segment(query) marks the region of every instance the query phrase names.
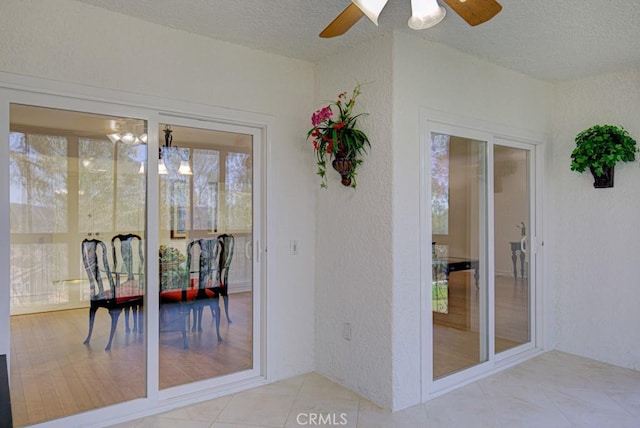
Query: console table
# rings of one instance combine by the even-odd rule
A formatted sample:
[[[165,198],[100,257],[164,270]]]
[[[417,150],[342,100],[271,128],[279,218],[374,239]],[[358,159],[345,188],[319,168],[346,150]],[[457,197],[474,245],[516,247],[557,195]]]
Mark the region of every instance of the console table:
[[[514,280],[518,278],[517,265],[518,251],[520,256],[520,266],[521,276],[524,280],[525,270],[525,252],[521,248],[521,240],[516,242],[510,242],[511,255],[513,267]]]
[[[470,270],[474,270],[475,287],[478,288],[479,272],[479,261],[475,259],[452,257],[433,258],[433,265],[437,272],[444,272],[447,280],[451,272]]]

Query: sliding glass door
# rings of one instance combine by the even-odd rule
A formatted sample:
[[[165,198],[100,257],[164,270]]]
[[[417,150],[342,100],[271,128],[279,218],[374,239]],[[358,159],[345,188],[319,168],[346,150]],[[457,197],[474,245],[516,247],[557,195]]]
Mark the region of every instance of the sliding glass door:
[[[486,361],[488,357],[487,313],[486,308],[487,283],[484,279],[487,265],[486,248],[486,197],[487,181],[486,142],[479,140],[440,133],[432,133],[432,277],[433,333],[433,375],[436,379]]]
[[[494,170],[494,253],[495,267],[494,271],[495,343],[495,354],[503,353],[530,342],[532,337],[532,279],[535,277],[529,249],[532,226],[532,184],[531,180],[532,162],[532,151],[530,147],[522,146],[508,146],[509,142],[503,141],[503,145],[496,143],[493,148]]]
[[[429,206],[431,231],[430,242],[431,285],[430,302],[425,305],[431,309],[431,358],[429,383],[432,391],[449,387],[491,369],[499,361],[531,348],[534,335],[535,255],[532,240],[535,235],[534,145],[494,138],[491,134],[434,123],[430,128],[428,157],[430,161]]]
[[[9,230],[7,304],[8,340],[11,398],[14,425],[21,427],[67,417],[69,426],[85,426],[102,423],[103,418],[125,418],[131,414],[148,412],[206,390],[208,394],[231,383],[260,380],[263,375],[261,331],[261,279],[266,271],[259,254],[263,240],[262,161],[262,128],[172,116],[149,110],[97,102],[78,102],[55,96],[29,96],[10,94],[21,101],[7,104],[9,121],[7,145],[9,175]]]
[[[159,216],[160,220],[158,234],[160,246],[159,292],[159,387],[163,389],[253,369],[253,304],[254,300],[252,243],[253,239],[253,134],[248,134],[177,125],[173,119],[172,123],[160,123]]]
[[[146,162],[148,148],[139,140],[124,141],[107,136],[116,132],[146,135],[146,122],[141,120],[17,104],[12,104],[10,112],[9,158],[10,172],[10,270],[11,397],[14,423],[18,426],[30,425],[127,401],[146,396],[145,328],[142,316],[146,298],[145,265],[146,213],[146,173],[139,174],[140,164]],[[135,236],[131,252],[116,236]]]

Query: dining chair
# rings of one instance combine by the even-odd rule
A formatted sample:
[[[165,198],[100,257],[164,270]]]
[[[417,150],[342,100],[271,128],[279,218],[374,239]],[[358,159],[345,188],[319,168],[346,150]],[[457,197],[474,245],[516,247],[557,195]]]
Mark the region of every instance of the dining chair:
[[[228,323],[233,323],[229,316],[228,289],[228,278],[229,270],[233,256],[235,243],[234,236],[230,234],[223,234],[218,237],[220,248],[219,266],[216,275],[216,279],[219,289],[219,293],[223,298],[226,318]]]
[[[116,288],[120,290],[120,294],[126,293],[129,295],[144,294],[145,285],[144,270],[144,256],[143,243],[141,237],[136,234],[118,234],[111,239],[111,243],[113,266],[112,274],[114,275]],[[138,310],[142,310],[144,306],[132,305],[132,307],[124,307],[126,332],[130,332],[129,314],[130,308],[133,313],[133,332],[142,333],[142,322],[143,318],[142,311],[138,317]]]
[[[111,325],[109,339],[105,351],[110,350],[120,314],[123,308],[140,307],[143,303],[143,292],[131,293],[127,291],[118,289],[108,262],[107,247],[103,241],[95,239],[84,239],[81,245],[83,263],[89,280],[90,288],[89,331],[84,343],[88,345],[91,339],[97,310],[102,307],[107,309],[111,318]],[[109,288],[105,288],[104,280]]]
[[[194,315],[193,330],[202,331],[202,322],[203,310],[206,305],[210,307],[215,326],[218,343],[223,341],[219,331],[220,319],[220,309],[219,304],[220,288],[217,280],[218,276],[219,259],[222,253],[219,247],[219,240],[215,238],[211,239],[201,239],[195,240],[189,243],[187,249],[187,266],[189,270],[189,279],[190,283],[193,275],[197,286],[197,291],[193,307]]]

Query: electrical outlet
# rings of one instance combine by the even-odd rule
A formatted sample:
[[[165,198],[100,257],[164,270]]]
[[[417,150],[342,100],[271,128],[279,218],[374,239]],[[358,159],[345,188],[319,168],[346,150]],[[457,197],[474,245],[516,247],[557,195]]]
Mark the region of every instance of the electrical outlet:
[[[344,323],[343,326],[343,338],[346,340],[350,341],[352,332],[351,329],[351,324],[349,323]]]
[[[298,241],[296,240],[291,240],[290,243],[290,255],[298,255]]]

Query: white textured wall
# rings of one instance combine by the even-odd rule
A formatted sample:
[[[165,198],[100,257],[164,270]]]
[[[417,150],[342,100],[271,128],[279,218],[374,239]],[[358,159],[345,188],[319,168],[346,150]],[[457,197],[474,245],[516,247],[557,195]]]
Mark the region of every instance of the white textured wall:
[[[398,410],[421,401],[420,284],[419,197],[419,109],[424,107],[482,120],[505,127],[540,134],[550,132],[551,124],[548,108],[552,99],[552,86],[444,47],[402,34],[395,34],[352,49],[322,61],[317,68],[317,101],[332,99],[340,91],[351,87],[354,80],[372,83],[363,87],[362,106],[372,115],[365,128],[372,140],[372,152],[365,160],[360,174],[359,187],[355,192],[341,187],[335,174],[330,176],[329,190],[319,190],[316,262],[316,351],[318,371],[359,392],[381,405]],[[351,322],[353,339],[345,342],[342,338],[342,322]]]
[[[549,109],[552,98],[552,86],[440,45],[431,44],[407,34],[397,34],[394,45],[393,176],[393,365],[394,410],[406,407],[420,401],[420,332],[418,327],[421,321],[420,307],[419,174],[419,108],[424,107],[463,117],[476,119],[511,129],[529,131],[537,134],[550,132],[551,124]],[[551,314],[546,315],[549,322]]]
[[[269,208],[269,249],[268,330],[270,375],[275,379],[314,370],[314,310],[315,186],[311,160],[304,148],[307,114],[313,106],[313,66],[309,64],[188,34],[69,0],[46,1],[2,0],[0,7],[0,71],[211,105],[237,109],[271,115],[274,119],[271,142],[268,198]],[[289,242],[292,238],[299,241],[299,256],[289,256]]]
[[[391,54],[392,38],[388,36],[323,60],[317,66],[317,107],[324,105],[326,100],[335,100],[340,91],[351,91],[356,81],[363,83],[362,94],[358,99],[357,110],[370,114],[361,123],[371,142],[372,148],[359,169],[357,190],[341,186],[337,172],[328,169],[328,189],[318,189],[316,267],[316,347],[317,371],[358,392],[384,407],[390,408],[392,403],[391,373],[392,369],[391,351],[393,278],[392,273],[392,181],[392,124],[391,113],[392,97]],[[352,339],[348,342],[342,338],[343,322],[351,323]],[[307,157],[313,158],[313,150],[309,144]]]
[[[634,369],[640,370],[640,277],[637,270],[640,260],[638,223],[640,218],[640,166],[639,162],[618,164],[615,170],[615,187],[611,189],[594,189],[590,173],[580,174],[570,171],[570,154],[575,146],[574,139],[577,133],[595,124],[616,124],[624,126],[636,140],[640,142],[640,68],[626,72],[606,75],[556,85],[553,114],[553,140],[551,160],[548,170],[550,181],[554,183],[550,188],[552,218],[550,224],[552,229],[546,240],[553,248],[552,287],[556,290],[557,346],[560,350]]]

